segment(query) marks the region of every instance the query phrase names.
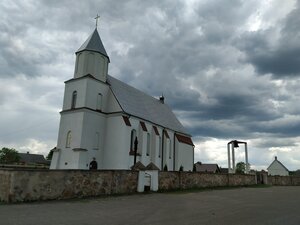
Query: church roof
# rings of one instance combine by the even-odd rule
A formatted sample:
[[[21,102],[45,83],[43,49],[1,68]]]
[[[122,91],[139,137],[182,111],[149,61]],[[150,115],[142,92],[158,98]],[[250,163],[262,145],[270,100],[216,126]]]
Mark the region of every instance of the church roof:
[[[153,123],[167,128],[184,134],[187,134],[186,130],[176,117],[168,105],[159,100],[140,91],[108,75],[107,77],[107,81],[110,85],[112,91],[120,105],[123,111],[126,113],[151,122]]]
[[[38,154],[22,153],[18,153],[18,154],[20,157],[20,161],[21,163],[32,164],[50,164],[49,161],[46,160],[43,155]]]
[[[109,58],[104,47],[98,32],[96,28],[94,31],[82,45],[77,51],[76,53],[78,53],[85,50],[97,52],[105,56],[109,59]]]

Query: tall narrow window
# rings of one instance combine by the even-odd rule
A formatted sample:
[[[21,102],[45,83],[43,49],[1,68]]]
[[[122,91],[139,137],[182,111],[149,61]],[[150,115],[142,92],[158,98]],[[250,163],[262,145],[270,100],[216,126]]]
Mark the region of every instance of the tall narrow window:
[[[162,153],[162,139],[163,138],[159,137],[159,157],[161,157]]]
[[[97,110],[102,110],[102,95],[100,92],[97,96]]]
[[[136,136],[136,131],[134,128],[131,132],[131,138],[130,151],[134,151],[134,143]]]
[[[171,159],[172,155],[171,141],[169,138],[169,159]]]
[[[77,91],[73,91],[72,97],[71,108],[72,109],[74,109],[76,107],[77,95]]]
[[[105,57],[101,56],[101,63],[100,61],[101,65],[101,68],[102,72],[101,70],[102,74],[101,72],[102,76],[105,76],[105,71],[106,73],[105,68]]]
[[[81,54],[80,52],[77,56],[75,68],[75,73],[79,72],[78,71],[79,63],[80,61],[79,60],[81,56]]]
[[[71,131],[68,131],[66,141],[66,148],[70,148],[71,142],[71,137],[72,139],[71,135]]]
[[[147,133],[147,150],[146,155],[149,156],[150,154],[150,133]]]
[[[95,65],[95,54],[93,53],[89,53],[87,59],[87,64],[86,73],[88,74],[95,75],[94,67]]]
[[[99,149],[99,133],[97,132],[95,133],[94,142],[94,147],[92,148],[96,149]]]

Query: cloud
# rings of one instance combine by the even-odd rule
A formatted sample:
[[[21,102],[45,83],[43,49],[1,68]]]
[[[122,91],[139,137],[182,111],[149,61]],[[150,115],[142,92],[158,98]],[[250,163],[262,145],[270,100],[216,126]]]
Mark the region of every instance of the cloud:
[[[299,38],[300,34],[299,29],[300,20],[298,16],[300,12],[300,2],[297,0],[297,4],[293,10],[283,19],[276,24],[274,24],[270,27],[268,29],[245,33],[237,41],[237,45],[246,55],[246,61],[252,64],[256,69],[259,74],[272,74],[276,78],[291,76],[300,76],[300,56]]]
[[[28,139],[37,139],[41,141],[49,142],[50,139],[52,143],[56,139],[59,119],[59,115],[60,107],[57,106],[62,104],[63,90],[63,84],[55,78],[41,77],[33,79],[22,76],[15,78],[4,78],[0,79],[1,83],[0,95],[3,99],[0,103],[2,110],[0,120],[1,127],[5,128],[0,130],[0,142],[8,144],[23,142]]]
[[[166,0],[157,2],[132,0],[120,1],[44,1],[5,1],[0,3],[0,68],[0,103],[2,111],[0,121],[1,127],[7,127],[0,131],[0,144],[15,147],[23,150],[53,148],[56,142],[58,130],[59,114],[62,104],[64,81],[72,78],[74,70],[75,52],[94,29],[94,17],[98,12],[101,16],[98,29],[102,40],[110,58],[109,74],[153,96],[164,94],[166,101],[194,137],[197,161],[217,162],[226,167],[226,143],[233,139],[247,140],[249,144],[249,155],[250,163],[257,168],[266,168],[276,153],[292,168],[297,168],[300,156],[296,151],[300,137],[299,126],[300,101],[299,87],[300,83],[299,72],[299,1],[237,1],[224,2],[219,0],[185,1],[176,1]]]

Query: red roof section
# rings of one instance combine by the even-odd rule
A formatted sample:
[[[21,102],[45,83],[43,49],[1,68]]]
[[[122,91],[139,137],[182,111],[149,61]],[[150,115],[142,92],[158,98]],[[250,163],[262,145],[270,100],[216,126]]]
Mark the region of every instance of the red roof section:
[[[147,130],[146,126],[144,122],[140,121],[140,124],[143,130],[143,131],[147,132]]]
[[[122,116],[124,121],[127,126],[131,126],[131,124],[129,118],[130,117],[125,116]]]
[[[194,145],[191,138],[189,137],[184,136],[179,134],[175,134],[175,135],[179,142],[194,146]]]
[[[164,129],[164,133],[167,138],[170,139],[170,138],[167,131],[165,130]]]
[[[158,130],[156,126],[153,126],[153,128],[155,132],[155,134],[159,136],[159,134]]]

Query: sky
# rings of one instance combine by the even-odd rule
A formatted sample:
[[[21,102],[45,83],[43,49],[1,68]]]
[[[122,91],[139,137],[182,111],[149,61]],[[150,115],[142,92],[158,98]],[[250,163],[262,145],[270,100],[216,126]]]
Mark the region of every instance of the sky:
[[[56,144],[64,91],[64,82],[74,76],[75,52],[93,31],[95,27],[94,17],[99,14],[98,30],[106,50],[110,58],[109,74],[120,80],[153,96],[157,97],[163,93],[165,100],[192,136],[195,146],[195,162],[216,163],[223,167],[227,167],[227,143],[235,139],[248,142],[249,163],[252,169],[267,169],[275,156],[290,170],[300,169],[300,6],[300,0],[243,0],[156,0],[143,1],[137,0],[89,0],[83,1],[59,0],[1,0],[0,6],[0,147],[10,147],[22,152],[38,153],[46,155]],[[236,162],[244,161],[244,147],[236,148]]]

